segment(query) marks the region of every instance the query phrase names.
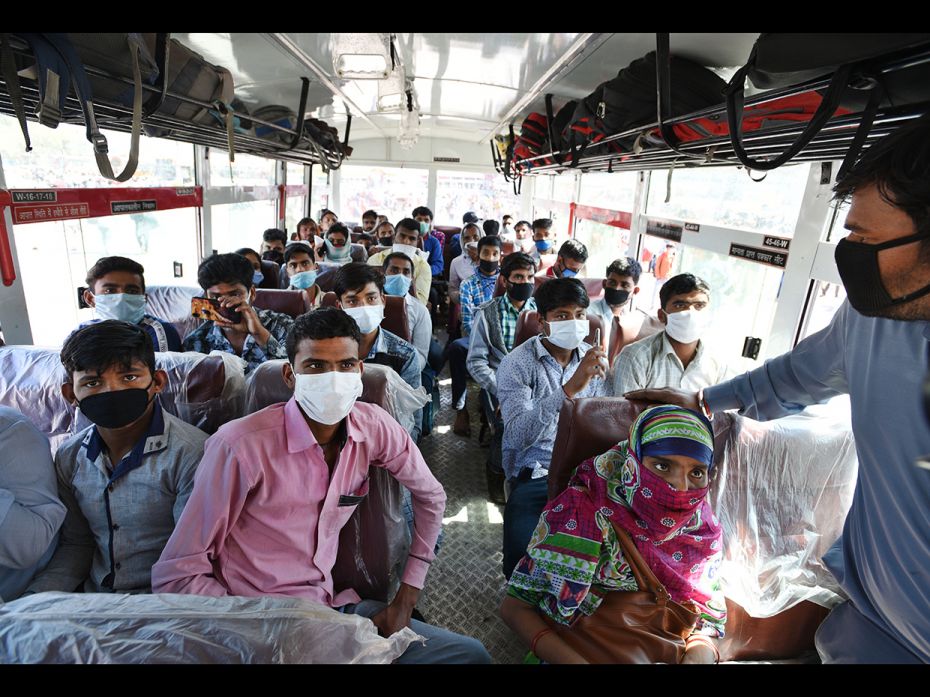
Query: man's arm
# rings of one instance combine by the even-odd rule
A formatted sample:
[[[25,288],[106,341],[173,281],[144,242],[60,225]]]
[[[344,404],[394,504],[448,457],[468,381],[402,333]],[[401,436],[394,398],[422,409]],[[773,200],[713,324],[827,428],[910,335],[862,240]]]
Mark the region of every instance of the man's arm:
[[[203,458],[195,473],[193,490],[159,559],[152,569],[152,588],[155,593],[183,593],[214,596],[228,596],[228,590],[214,575],[213,561],[221,554],[229,534],[236,524],[254,483],[255,478],[248,463],[238,459],[228,444],[214,436],[207,441]]]
[[[556,389],[549,395],[534,394],[533,387],[536,382],[532,373],[540,367],[535,357],[521,352],[521,358],[527,363],[511,360],[516,357],[514,353],[509,354],[502,362],[497,374],[497,393],[503,419],[506,425],[504,434],[505,445],[517,443],[522,450],[539,440],[552,425],[558,414],[566,395],[562,389]]]
[[[489,363],[490,353],[490,342],[485,312],[479,312],[476,316],[471,330],[466,366],[468,371],[479,385],[493,395],[497,395],[497,379],[496,372],[492,370]]]
[[[418,257],[414,261],[414,280],[416,296],[425,307],[429,299],[429,293],[432,281],[431,269],[427,263]]]
[[[451,301],[456,303],[460,302],[460,288],[462,280],[459,270],[460,265],[456,262],[457,258],[450,263],[450,276],[448,286],[448,294]]]
[[[463,337],[468,337],[470,333],[474,313],[477,308],[476,295],[478,289],[476,285],[469,282],[474,276],[466,280],[460,290],[461,310],[461,333]]]
[[[429,263],[431,270],[433,276],[441,276],[444,269],[444,260],[441,246],[437,238],[425,238],[433,240],[431,245],[430,243],[429,258]]]
[[[413,321],[415,314],[416,322],[411,321],[411,342],[418,354],[420,359],[420,372],[424,369],[427,363],[431,337],[432,337],[432,324],[430,314],[423,305],[413,301],[408,307],[408,314]],[[410,308],[417,308],[412,310]]]

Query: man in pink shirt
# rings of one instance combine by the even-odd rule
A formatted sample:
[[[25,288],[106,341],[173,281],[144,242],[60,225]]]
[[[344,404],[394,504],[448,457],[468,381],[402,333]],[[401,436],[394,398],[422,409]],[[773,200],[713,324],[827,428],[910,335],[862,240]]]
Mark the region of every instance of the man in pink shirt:
[[[225,425],[207,442],[189,502],[152,573],[153,591],[222,596],[281,595],[303,597],[348,612],[369,616],[384,637],[408,625],[428,641],[414,644],[397,660],[401,663],[490,662],[487,652],[479,641],[410,619],[429,569],[441,524],[446,495],[407,433],[379,406],[355,402],[362,391],[358,324],[343,311],[326,307],[298,317],[286,339],[289,363],[284,365],[284,379],[295,391],[294,398]],[[369,466],[384,467],[411,491],[415,518],[413,538],[400,589],[390,604],[361,599],[351,588],[334,595],[332,572],[341,530],[367,492]]]

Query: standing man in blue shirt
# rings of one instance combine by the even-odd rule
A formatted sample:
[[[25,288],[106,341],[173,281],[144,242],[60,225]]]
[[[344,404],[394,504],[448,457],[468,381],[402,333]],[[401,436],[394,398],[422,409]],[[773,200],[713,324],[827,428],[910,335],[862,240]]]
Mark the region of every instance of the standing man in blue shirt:
[[[628,397],[701,408],[707,413],[731,409],[760,420],[779,418],[843,393],[850,394],[853,426],[859,462],[858,482],[842,535],[823,558],[849,599],[834,608],[817,632],[817,648],[824,662],[930,663],[930,470],[926,463],[930,449],[930,429],[923,385],[928,371],[930,321],[930,119],[926,116],[873,144],[835,189],[836,197],[852,200],[845,225],[850,234],[838,243],[834,257],[848,297],[828,327],[799,343],[792,351],[769,361],[754,371],[697,393],[675,390],[646,390],[629,393]]]

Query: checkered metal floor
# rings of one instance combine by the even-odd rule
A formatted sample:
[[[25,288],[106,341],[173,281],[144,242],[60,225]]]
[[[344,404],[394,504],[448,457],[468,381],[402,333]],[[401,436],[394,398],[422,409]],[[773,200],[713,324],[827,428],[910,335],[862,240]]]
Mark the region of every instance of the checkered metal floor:
[[[475,385],[469,385],[468,407],[472,418],[472,437],[466,438],[453,434],[451,428],[456,414],[451,406],[451,382],[447,367],[440,376],[441,409],[436,417],[433,433],[420,442],[421,453],[446,490],[445,536],[439,555],[432,565],[418,607],[428,622],[481,640],[496,663],[521,663],[527,651],[518,638],[500,619],[498,609],[505,592],[505,580],[501,570],[501,551],[503,508],[488,501],[485,471],[487,448],[479,446],[478,392]]]

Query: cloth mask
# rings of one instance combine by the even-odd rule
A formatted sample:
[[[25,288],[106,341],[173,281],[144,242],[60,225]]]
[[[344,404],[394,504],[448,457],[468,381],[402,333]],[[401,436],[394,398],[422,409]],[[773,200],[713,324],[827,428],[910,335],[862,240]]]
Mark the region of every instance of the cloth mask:
[[[630,296],[630,291],[623,290],[612,288],[605,288],[604,293],[604,297],[607,304],[611,306],[616,306],[625,304],[628,300]]]
[[[550,240],[535,240],[535,246],[537,250],[542,252],[547,251],[552,248],[553,244]]]
[[[518,302],[524,302],[531,297],[534,289],[534,282],[516,284],[508,282],[507,287],[507,293],[511,300]]]
[[[82,413],[92,422],[101,428],[116,429],[130,425],[142,416],[151,401],[148,392],[153,383],[146,388],[136,388],[100,393],[86,397],[78,402],[78,406]]]
[[[857,242],[851,242],[845,239],[840,240],[835,249],[835,257],[837,268],[846,291],[850,305],[857,311],[867,316],[874,316],[887,309],[910,301],[930,293],[930,284],[908,294],[897,298],[891,298],[882,281],[878,259],[879,251],[904,245],[930,238],[930,234],[916,234],[874,245]]]

